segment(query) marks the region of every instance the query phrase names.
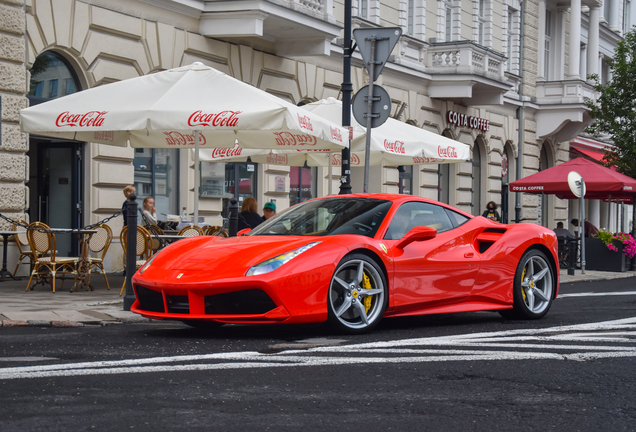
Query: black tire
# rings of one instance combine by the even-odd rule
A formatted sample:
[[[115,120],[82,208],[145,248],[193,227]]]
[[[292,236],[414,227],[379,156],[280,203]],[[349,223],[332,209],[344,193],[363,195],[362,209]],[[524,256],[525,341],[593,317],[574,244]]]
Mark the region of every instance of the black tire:
[[[340,333],[353,334],[360,334],[371,330],[379,323],[388,305],[388,288],[385,276],[379,265],[366,255],[353,253],[344,257],[338,265],[330,283],[327,299],[328,316],[327,323],[334,330]],[[365,287],[363,274],[367,276],[371,288]]]
[[[546,315],[550,308],[553,300],[556,288],[556,278],[553,267],[544,253],[538,250],[533,249],[526,252],[522,257],[516,270],[513,288],[513,309],[503,310],[498,312],[505,318],[517,319],[539,319]]]
[[[201,330],[212,330],[217,329],[224,325],[224,323],[217,322],[213,321],[207,321],[185,320],[181,321],[181,322],[191,327]]]

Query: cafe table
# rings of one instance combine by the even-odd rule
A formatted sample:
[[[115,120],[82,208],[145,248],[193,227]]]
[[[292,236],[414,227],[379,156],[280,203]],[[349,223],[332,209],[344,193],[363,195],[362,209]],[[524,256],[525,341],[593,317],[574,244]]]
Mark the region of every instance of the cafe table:
[[[2,268],[0,271],[0,282],[4,282],[8,278],[18,281],[22,279],[14,276],[11,273],[7,268],[7,257],[8,245],[9,237],[13,235],[24,233],[25,231],[2,230],[0,233],[3,239],[3,253]]]

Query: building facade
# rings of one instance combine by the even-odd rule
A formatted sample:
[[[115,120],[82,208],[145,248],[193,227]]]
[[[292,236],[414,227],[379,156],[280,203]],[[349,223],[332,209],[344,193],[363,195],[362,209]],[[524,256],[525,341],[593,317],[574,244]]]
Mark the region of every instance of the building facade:
[[[154,196],[159,217],[193,211],[195,179],[191,152],[181,149],[134,149],[32,136],[20,133],[18,112],[21,108],[92,87],[200,61],[288,101],[299,105],[329,97],[341,98],[344,0],[259,0],[255,1],[153,0],[0,0],[0,93],[2,105],[2,144],[0,151],[0,213],[15,219],[39,220],[56,227],[79,227],[102,220],[122,208],[124,185],[135,184],[138,197]],[[482,213],[488,201],[500,203],[507,222],[512,222],[518,212],[520,220],[554,227],[558,221],[566,222],[577,209],[556,197],[507,193],[507,183],[570,159],[571,141],[590,139],[580,135],[589,122],[583,98],[595,96],[586,75],[597,73],[607,80],[605,60],[632,23],[630,1],[609,0],[604,3],[586,0],[352,0],[353,28],[402,27],[403,34],[376,83],[386,88],[392,100],[392,117],[470,145],[473,150],[473,161],[450,165],[372,166],[370,192],[408,193],[440,200],[476,215]],[[200,179],[199,214],[212,224],[221,224],[229,198],[254,196],[260,204],[273,200],[280,210],[307,198],[327,195],[329,188],[339,190],[340,169],[290,167],[277,165],[202,162]],[[112,271],[122,269],[122,250],[117,240],[123,219],[109,221],[116,237],[106,264]],[[358,51],[353,56],[352,82],[355,92],[370,81]],[[363,168],[352,167],[352,191],[362,192]],[[61,252],[74,253],[74,240],[61,240]],[[601,212],[604,203],[589,203]]]

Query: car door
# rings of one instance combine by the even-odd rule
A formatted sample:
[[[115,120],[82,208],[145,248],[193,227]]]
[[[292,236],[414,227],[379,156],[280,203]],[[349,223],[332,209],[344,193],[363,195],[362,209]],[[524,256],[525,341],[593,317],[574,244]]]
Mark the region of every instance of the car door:
[[[456,218],[451,219],[448,210],[441,206],[423,202],[409,202],[401,205],[394,215],[385,235],[384,239],[391,250],[394,267],[391,298],[391,306],[397,314],[423,308],[442,305],[459,301],[469,296],[479,271],[479,257],[472,244],[473,232],[459,226]],[[413,242],[402,248],[396,247],[398,240],[416,226],[427,226],[437,229],[437,236],[431,239]],[[457,213],[467,222],[469,219]]]

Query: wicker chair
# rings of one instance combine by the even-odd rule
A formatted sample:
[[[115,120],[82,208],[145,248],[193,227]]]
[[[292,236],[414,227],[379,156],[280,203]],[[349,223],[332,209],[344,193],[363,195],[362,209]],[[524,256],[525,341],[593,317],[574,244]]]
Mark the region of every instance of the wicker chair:
[[[226,229],[221,226],[212,226],[210,225],[206,227],[205,231],[205,235],[214,236],[229,237],[229,233]]]
[[[187,237],[198,236],[204,235],[204,230],[197,226],[198,225],[191,224],[181,229],[178,233],[178,235]]]
[[[26,231],[14,235],[14,240],[17,244],[20,255],[16,268],[13,275],[16,276],[20,265],[25,264],[29,264],[30,268],[30,272],[32,270],[36,260],[36,254],[32,250],[29,243],[27,233]],[[12,231],[17,231],[22,227],[15,224],[12,224]],[[21,224],[28,225],[27,221],[21,220],[19,221]],[[29,262],[23,262],[24,258],[29,258]]]
[[[29,225],[27,232],[27,236],[31,249],[37,256],[26,291],[29,290],[33,276],[37,275],[40,281],[49,274],[52,292],[56,292],[55,285],[55,281],[58,271],[62,273],[62,284],[66,274],[73,274],[76,281],[77,277],[76,265],[79,259],[78,257],[56,257],[56,239],[54,233],[38,231],[38,229],[50,230],[46,224],[39,222],[34,222]]]
[[[153,224],[154,225],[150,225],[145,229],[149,232],[150,238],[150,244],[151,254],[153,255],[158,252],[159,249],[161,249],[162,245],[161,241],[154,235],[164,235],[164,231],[158,226]]]
[[[150,240],[150,236],[147,230],[141,226],[137,226],[136,245],[136,269],[139,269],[151,255]],[[124,258],[126,261],[127,247],[127,226],[124,226],[121,232],[120,237],[121,244],[124,252]],[[125,278],[120,293],[120,297],[124,293],[126,282]]]
[[[105,270],[103,265],[105,257],[113,238],[112,229],[106,224],[102,224],[93,228],[98,232],[91,236],[88,243],[88,247],[90,252],[97,255],[96,257],[89,256],[88,260],[89,264],[89,272],[88,281],[90,285],[90,273],[96,273],[103,274],[107,285],[107,289],[110,290],[110,288]]]

